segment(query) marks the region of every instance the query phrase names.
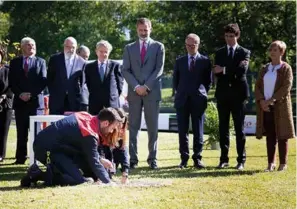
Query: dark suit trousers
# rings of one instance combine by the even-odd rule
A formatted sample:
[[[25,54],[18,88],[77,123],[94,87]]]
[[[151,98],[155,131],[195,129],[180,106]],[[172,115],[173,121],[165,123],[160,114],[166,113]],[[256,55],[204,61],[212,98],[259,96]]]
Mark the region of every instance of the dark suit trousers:
[[[217,106],[219,117],[219,125],[220,139],[220,143],[221,153],[220,162],[229,162],[228,152],[229,152],[230,143],[229,132],[230,114],[232,114],[236,136],[236,147],[238,156],[236,161],[239,163],[245,163],[246,159],[246,155],[245,146],[246,140],[244,132],[245,106],[244,102],[240,102],[231,99],[223,101],[218,101]]]
[[[193,134],[193,152],[192,159],[195,161],[199,159],[200,160],[202,159],[201,152],[202,154],[203,144],[203,136],[204,128],[203,130],[204,114],[204,109],[203,111],[199,110],[199,107],[197,107],[197,104],[192,102],[190,98],[188,98],[184,106],[182,107],[176,108],[178,124],[179,142],[179,149],[181,160],[186,161],[189,159],[189,139],[188,135],[189,131],[189,120],[191,115]]]
[[[285,164],[287,163],[288,153],[288,139],[286,139],[278,140],[276,136],[274,116],[274,112],[272,107],[271,107],[269,112],[264,112],[264,126],[266,133],[266,142],[268,159],[268,163],[275,163],[276,148],[276,144],[278,144],[279,154],[279,158],[280,164]]]
[[[15,116],[17,131],[17,142],[16,155],[15,157],[17,161],[23,162],[26,160],[27,156],[27,146],[28,138],[29,124],[30,116],[35,115],[40,115],[44,114],[42,110],[38,110],[35,108],[25,107],[21,107],[23,108],[16,108],[15,111]],[[35,135],[41,130],[40,123],[37,124],[39,125],[35,124],[35,131],[36,129]]]
[[[0,112],[0,157],[5,158],[6,154],[6,147],[8,134],[9,128],[11,122],[12,114],[12,109],[3,108],[3,110],[4,111]]]

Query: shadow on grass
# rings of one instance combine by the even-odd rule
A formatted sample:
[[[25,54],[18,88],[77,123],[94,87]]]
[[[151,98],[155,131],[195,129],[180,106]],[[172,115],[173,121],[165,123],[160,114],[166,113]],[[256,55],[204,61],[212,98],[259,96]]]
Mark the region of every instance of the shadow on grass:
[[[9,166],[3,167],[5,166],[0,166],[0,171],[1,175],[0,180],[3,181],[14,181],[19,180],[25,175],[28,168],[28,166]]]
[[[216,167],[208,167],[205,169],[197,169],[193,167],[189,167],[185,169],[181,169],[176,166],[169,166],[167,167],[162,167],[156,170],[152,170],[148,168],[144,168],[140,167],[133,170],[130,173],[131,176],[140,176],[144,178],[178,178],[209,177],[226,177],[230,176],[251,175],[256,175],[254,174],[265,172],[262,170],[247,170],[239,171],[233,168],[219,169],[214,168]]]

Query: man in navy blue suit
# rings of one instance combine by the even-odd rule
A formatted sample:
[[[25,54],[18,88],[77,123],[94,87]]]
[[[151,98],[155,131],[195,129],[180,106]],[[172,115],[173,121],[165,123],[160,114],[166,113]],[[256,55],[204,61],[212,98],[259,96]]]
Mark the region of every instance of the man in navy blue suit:
[[[211,81],[211,63],[208,57],[201,55],[198,51],[200,40],[198,35],[191,33],[186,38],[185,43],[188,54],[184,56],[179,57],[176,61],[173,77],[173,82],[175,93],[175,98],[174,105],[176,109],[178,123],[179,141],[179,148],[181,160],[179,167],[184,168],[186,167],[189,159],[189,140],[188,136],[189,128],[189,122],[190,116],[192,121],[193,137],[193,152],[192,158],[194,162],[194,167],[200,169],[206,167],[202,161],[203,133],[204,112],[205,112],[207,105],[207,93],[210,87]]]
[[[27,154],[28,128],[29,130],[29,117],[32,115],[36,115],[43,114],[44,108],[44,100],[43,91],[46,86],[46,64],[45,60],[39,57],[35,56],[36,52],[36,43],[32,38],[26,37],[21,40],[22,56],[13,59],[10,63],[9,80],[11,87],[14,94],[13,107],[15,111],[15,115],[17,131],[17,140],[16,159],[15,164],[24,164],[26,160]],[[39,128],[40,130],[40,126],[37,126],[37,132]]]
[[[86,61],[81,57],[76,54],[77,42],[73,37],[67,37],[64,42],[64,52],[55,54],[56,55],[51,56],[48,65],[48,75],[47,75],[49,94],[49,104],[50,114],[63,114],[68,111],[79,111],[83,101],[82,74]]]
[[[96,48],[96,54],[98,58],[96,61],[87,64],[84,71],[85,77],[85,82],[89,91],[89,112],[93,115],[98,114],[104,107],[108,107],[119,108],[119,98],[122,92],[123,86],[123,77],[120,68],[120,64],[107,58],[112,50],[112,45],[108,41],[102,40],[97,43]]]

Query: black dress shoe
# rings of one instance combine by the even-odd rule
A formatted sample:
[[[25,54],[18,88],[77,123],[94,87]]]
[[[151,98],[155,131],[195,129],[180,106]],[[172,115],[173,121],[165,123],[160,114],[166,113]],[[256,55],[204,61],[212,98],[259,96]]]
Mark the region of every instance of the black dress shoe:
[[[154,170],[157,169],[158,169],[157,163],[154,161],[152,161],[149,165],[150,168]]]
[[[202,161],[200,160],[194,160],[194,167],[198,169],[202,169],[206,167]]]
[[[229,163],[225,162],[220,162],[218,166],[216,167],[220,169],[221,169],[229,167]]]
[[[27,174],[21,179],[20,183],[21,187],[30,187],[32,183],[37,184],[37,181],[42,180],[44,180],[44,172],[39,168],[37,164],[32,164],[27,171]]]
[[[182,169],[185,168],[187,168],[187,161],[182,160],[178,167]]]
[[[244,168],[244,164],[243,163],[239,163],[236,165],[236,169],[240,171],[242,171]]]
[[[130,162],[130,169],[134,169],[137,168],[138,164],[139,163],[134,163]]]

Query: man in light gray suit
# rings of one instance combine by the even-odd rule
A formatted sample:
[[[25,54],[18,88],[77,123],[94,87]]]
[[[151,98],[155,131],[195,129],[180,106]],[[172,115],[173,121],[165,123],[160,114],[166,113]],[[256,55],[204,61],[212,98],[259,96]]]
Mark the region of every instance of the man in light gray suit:
[[[157,149],[158,127],[159,104],[161,99],[161,77],[163,72],[165,56],[165,50],[163,44],[150,38],[150,34],[152,29],[150,20],[146,18],[141,18],[137,20],[137,32],[139,39],[136,41],[127,45],[124,50],[123,61],[123,67],[122,72],[124,77],[128,84],[129,119],[129,133],[130,137],[129,142],[130,164],[131,169],[135,168],[138,164],[138,159],[137,144],[141,122],[142,110],[144,107],[144,114],[147,127],[149,141],[148,143],[149,153],[147,161],[151,169],[157,169]]]
[[[79,111],[82,100],[82,82],[82,75],[83,71],[86,61],[82,58],[76,54],[77,42],[73,37],[67,37],[64,42],[64,52],[56,54],[50,57],[48,68],[47,77],[49,93],[49,104],[50,114],[63,114],[68,111]]]

